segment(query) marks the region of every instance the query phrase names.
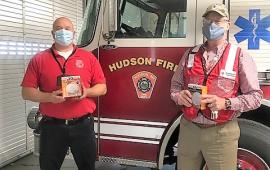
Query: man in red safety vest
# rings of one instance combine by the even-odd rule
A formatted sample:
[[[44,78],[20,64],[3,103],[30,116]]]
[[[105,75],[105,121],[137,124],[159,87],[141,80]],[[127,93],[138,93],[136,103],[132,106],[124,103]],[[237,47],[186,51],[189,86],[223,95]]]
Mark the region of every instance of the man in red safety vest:
[[[203,21],[202,32],[207,41],[203,44],[190,49],[182,57],[180,61],[179,66],[172,79],[171,84],[171,97],[177,105],[180,105],[183,113],[180,124],[179,145],[178,162],[178,169],[183,170],[199,170],[203,165],[204,160],[210,170],[232,170],[236,169],[237,163],[237,156],[238,140],[240,135],[240,131],[236,117],[242,112],[254,109],[260,106],[262,98],[262,92],[259,85],[256,66],[252,58],[249,54],[233,44],[228,43],[226,39],[230,24],[228,11],[224,4],[211,4],[203,15]]]

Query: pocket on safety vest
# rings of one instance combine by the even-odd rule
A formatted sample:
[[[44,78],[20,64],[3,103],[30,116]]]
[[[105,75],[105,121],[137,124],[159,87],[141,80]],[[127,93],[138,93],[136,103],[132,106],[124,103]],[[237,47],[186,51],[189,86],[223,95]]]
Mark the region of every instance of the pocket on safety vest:
[[[219,76],[217,81],[217,85],[219,89],[223,90],[226,94],[227,93],[231,92],[234,88],[235,84],[235,80],[226,78],[224,77]]]

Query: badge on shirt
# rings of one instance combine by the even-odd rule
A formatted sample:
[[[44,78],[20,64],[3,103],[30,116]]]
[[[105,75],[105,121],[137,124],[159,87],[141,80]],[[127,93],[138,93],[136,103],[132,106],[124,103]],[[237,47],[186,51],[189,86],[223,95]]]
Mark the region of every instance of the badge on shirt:
[[[83,60],[76,60],[75,64],[77,68],[83,68],[84,67],[84,63]]]
[[[220,76],[226,78],[233,80],[235,80],[236,76],[236,72],[234,71],[230,71],[222,69],[220,72]]]

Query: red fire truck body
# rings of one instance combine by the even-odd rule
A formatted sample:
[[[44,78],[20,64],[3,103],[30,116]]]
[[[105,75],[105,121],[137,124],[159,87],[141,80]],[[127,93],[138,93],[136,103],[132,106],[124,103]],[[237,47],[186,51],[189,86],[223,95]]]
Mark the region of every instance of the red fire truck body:
[[[79,37],[78,45],[94,53],[99,60],[106,76],[108,93],[97,100],[97,109],[95,113],[95,127],[98,144],[98,159],[103,161],[129,165],[142,166],[161,169],[165,164],[171,164],[174,170],[176,164],[177,148],[181,111],[170,98],[170,82],[173,74],[177,67],[181,57],[187,49],[203,42],[201,30],[202,22],[202,15],[208,5],[212,3],[223,3],[228,6],[230,12],[231,28],[228,38],[229,41],[240,46],[251,53],[255,60],[258,68],[261,87],[264,93],[264,98],[260,108],[243,114],[238,118],[241,130],[241,136],[239,141],[238,162],[238,169],[268,170],[270,165],[270,71],[270,50],[268,25],[270,26],[269,11],[270,5],[267,0],[258,2],[253,0],[246,1],[240,0],[213,0],[209,1],[195,0],[118,0],[89,0],[86,8],[84,24]]]

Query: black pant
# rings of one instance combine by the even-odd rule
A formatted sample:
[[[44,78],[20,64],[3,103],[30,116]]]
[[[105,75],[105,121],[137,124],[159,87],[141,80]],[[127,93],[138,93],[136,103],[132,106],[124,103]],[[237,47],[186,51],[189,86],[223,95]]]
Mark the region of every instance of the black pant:
[[[62,164],[67,152],[69,146],[70,148],[77,166],[79,170],[95,170],[96,150],[96,142],[94,128],[94,124],[93,117],[89,117],[73,125],[59,124],[44,120],[45,119],[41,120],[40,127],[41,132],[40,137],[40,158],[39,156],[40,166],[41,170],[60,170]]]

